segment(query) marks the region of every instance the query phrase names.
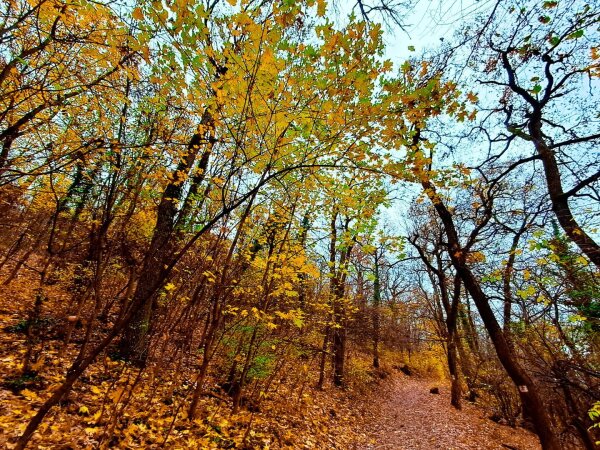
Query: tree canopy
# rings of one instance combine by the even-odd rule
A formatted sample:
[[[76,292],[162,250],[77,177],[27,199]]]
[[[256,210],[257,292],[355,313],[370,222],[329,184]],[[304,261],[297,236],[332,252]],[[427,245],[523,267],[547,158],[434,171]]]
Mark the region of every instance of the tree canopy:
[[[10,393],[10,407],[0,410],[4,444],[20,450],[29,445],[58,445],[63,435],[76,446],[170,446],[182,448],[297,448],[303,438],[276,427],[276,399],[291,396],[306,402],[310,392],[364,389],[369,380],[385,380],[394,368],[448,381],[452,406],[460,410],[465,399],[489,409],[497,420],[534,429],[543,449],[595,448],[600,405],[600,235],[599,92],[600,60],[600,5],[580,0],[487,2],[463,17],[453,34],[419,52],[409,44],[410,57],[399,63],[388,58],[411,33],[410,12],[418,2],[375,1],[139,0],[132,2],[73,0],[11,0],[0,6],[0,313],[7,348],[2,350],[2,389]]]

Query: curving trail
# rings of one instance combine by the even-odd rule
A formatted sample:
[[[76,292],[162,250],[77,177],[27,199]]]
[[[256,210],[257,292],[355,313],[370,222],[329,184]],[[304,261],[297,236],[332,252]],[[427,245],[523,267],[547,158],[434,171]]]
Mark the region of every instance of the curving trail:
[[[367,450],[432,450],[436,449],[449,450],[499,449],[538,450],[542,448],[536,435],[524,429],[500,425],[486,418],[484,411],[465,401],[462,410],[458,411],[450,406],[450,395],[448,386],[440,386],[440,395],[430,394],[429,389],[435,385],[431,381],[407,376],[395,376],[391,381],[391,389],[382,394],[381,404],[372,406],[378,410],[370,422],[370,444],[363,448]]]

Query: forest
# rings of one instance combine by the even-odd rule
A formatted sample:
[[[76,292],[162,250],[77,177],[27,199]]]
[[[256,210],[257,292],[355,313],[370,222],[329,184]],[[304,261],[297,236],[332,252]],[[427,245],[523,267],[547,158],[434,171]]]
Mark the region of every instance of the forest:
[[[0,6],[0,447],[10,449],[204,448],[277,449],[597,449],[600,443],[600,4],[597,0],[475,0],[471,1],[403,0],[5,0]],[[414,17],[430,17],[436,10],[440,16],[430,29]],[[465,422],[472,432],[459,436],[455,424]]]

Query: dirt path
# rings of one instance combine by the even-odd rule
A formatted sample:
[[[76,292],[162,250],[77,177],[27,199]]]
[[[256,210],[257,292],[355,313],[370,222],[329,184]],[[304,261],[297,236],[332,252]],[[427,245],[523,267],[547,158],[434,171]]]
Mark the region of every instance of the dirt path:
[[[441,449],[445,450],[464,449],[500,449],[537,450],[541,449],[537,437],[532,433],[520,428],[516,429],[498,424],[486,418],[483,411],[466,402],[460,412],[450,406],[449,387],[439,386],[441,394],[437,395],[428,392],[434,385],[429,381],[407,376],[397,376],[392,380],[393,385],[389,392],[382,393],[381,403],[373,420],[371,444],[364,450],[394,449],[399,450],[428,450]]]

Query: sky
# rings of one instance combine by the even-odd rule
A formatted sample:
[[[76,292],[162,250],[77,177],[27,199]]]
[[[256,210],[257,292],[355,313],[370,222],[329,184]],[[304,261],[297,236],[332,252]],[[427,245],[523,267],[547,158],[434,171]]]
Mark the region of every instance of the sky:
[[[436,47],[442,43],[441,39],[451,40],[452,35],[466,22],[474,20],[477,16],[490,10],[498,0],[413,0],[413,7],[405,16],[405,30],[398,28],[385,28],[384,36],[385,48],[385,58],[391,60],[397,69],[407,59],[415,56],[430,48]],[[400,192],[396,192],[391,207],[381,207],[382,220],[402,234],[407,234],[407,218],[411,204],[421,191],[420,186],[401,182]]]
[[[398,65],[410,57],[420,53],[428,48],[434,47],[440,44],[442,39],[450,39],[455,32],[466,22],[473,20],[480,14],[490,11],[497,0],[405,0],[413,5],[405,12],[404,31],[398,27],[385,28],[384,40],[386,45],[386,58],[391,60]],[[394,0],[364,0],[365,4],[389,3]],[[349,0],[347,4],[348,9],[354,2]],[[379,17],[373,16],[373,20],[380,21]],[[409,51],[409,46],[415,49]],[[344,14],[343,8],[339,13]]]

